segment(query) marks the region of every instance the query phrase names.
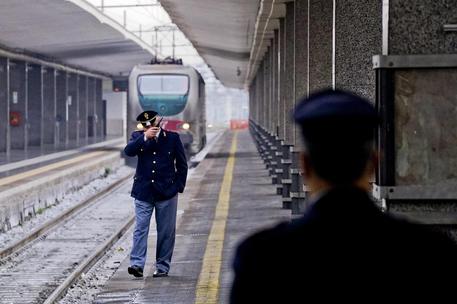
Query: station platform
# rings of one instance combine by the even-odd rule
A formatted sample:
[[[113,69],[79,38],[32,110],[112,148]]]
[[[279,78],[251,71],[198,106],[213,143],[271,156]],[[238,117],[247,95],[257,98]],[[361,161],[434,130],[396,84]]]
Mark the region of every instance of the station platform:
[[[0,169],[5,165],[27,161],[41,157],[42,158],[50,155],[54,156],[59,155],[71,154],[72,151],[82,152],[96,148],[111,145],[116,142],[125,142],[124,137],[114,136],[102,136],[104,137],[89,138],[85,141],[78,142],[75,140],[70,140],[65,146],[65,143],[61,143],[57,145],[51,144],[45,144],[41,146],[28,146],[27,148],[17,149],[11,149],[9,154],[3,151],[0,152]],[[23,164],[18,164],[23,167]]]
[[[231,265],[237,244],[247,236],[261,229],[291,218],[291,212],[282,208],[281,196],[276,195],[276,188],[271,183],[271,179],[248,131],[228,131],[220,137],[204,160],[195,169],[188,181],[186,189],[179,197],[177,231],[175,249],[169,276],[164,278],[153,278],[156,240],[155,223],[151,223],[150,235],[148,242],[148,255],[143,279],[136,279],[128,274],[129,257],[122,261],[120,267],[97,296],[94,303],[228,303],[233,276]]]
[[[70,191],[77,189],[107,172],[108,173],[124,164],[121,153],[125,143],[125,138],[116,138],[74,149],[61,151],[23,160],[0,165],[0,232],[6,231],[21,224],[34,216],[38,210],[49,207]]]

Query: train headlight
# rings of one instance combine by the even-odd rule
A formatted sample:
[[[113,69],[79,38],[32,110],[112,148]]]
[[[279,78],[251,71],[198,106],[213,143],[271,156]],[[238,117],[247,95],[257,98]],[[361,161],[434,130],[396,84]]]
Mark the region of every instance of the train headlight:
[[[186,130],[190,129],[190,124],[188,123],[183,123],[182,125],[182,129]]]

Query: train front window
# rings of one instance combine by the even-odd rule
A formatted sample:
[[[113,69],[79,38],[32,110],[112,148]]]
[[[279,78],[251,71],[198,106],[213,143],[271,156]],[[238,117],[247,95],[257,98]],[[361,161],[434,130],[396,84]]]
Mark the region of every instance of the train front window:
[[[157,112],[163,116],[171,116],[179,114],[185,109],[189,95],[189,78],[187,75],[157,74],[150,74],[148,75],[140,75],[138,78],[138,99],[143,110],[152,110]]]
[[[141,95],[187,95],[189,88],[189,80],[188,76],[184,75],[144,75],[139,77],[138,82],[138,88]]]

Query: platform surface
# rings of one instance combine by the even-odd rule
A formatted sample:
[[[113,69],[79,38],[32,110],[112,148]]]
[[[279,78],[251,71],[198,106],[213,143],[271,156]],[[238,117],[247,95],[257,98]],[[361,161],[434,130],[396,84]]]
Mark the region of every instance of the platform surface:
[[[155,227],[151,227],[148,245],[148,255],[144,279],[135,279],[127,274],[128,258],[123,261],[119,269],[97,297],[95,303],[228,303],[233,274],[231,265],[237,244],[248,235],[262,228],[290,219],[290,210],[283,210],[280,196],[276,195],[276,189],[273,185],[263,162],[259,156],[248,131],[227,132],[221,137],[207,156],[195,170],[189,180],[185,192],[179,196],[179,215],[176,242],[169,278],[153,278],[156,240]]]

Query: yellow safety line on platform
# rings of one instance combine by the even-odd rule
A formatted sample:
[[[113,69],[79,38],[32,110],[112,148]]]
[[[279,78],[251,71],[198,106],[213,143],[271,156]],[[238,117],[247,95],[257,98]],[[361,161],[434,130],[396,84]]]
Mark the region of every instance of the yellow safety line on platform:
[[[88,159],[90,159],[106,152],[98,151],[99,152],[94,152],[74,158],[59,162],[55,163],[28,171],[11,176],[0,179],[0,187],[17,181],[37,175],[48,171],[56,169],[82,161]]]
[[[216,208],[215,215],[205,251],[202,267],[196,289],[196,293],[195,304],[213,304],[217,303],[220,280],[220,274],[222,259],[222,254],[224,242],[225,232],[230,202],[230,195],[235,159],[235,154],[237,147],[237,132],[235,132],[226,166],[218,201]]]

